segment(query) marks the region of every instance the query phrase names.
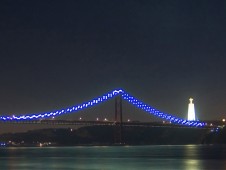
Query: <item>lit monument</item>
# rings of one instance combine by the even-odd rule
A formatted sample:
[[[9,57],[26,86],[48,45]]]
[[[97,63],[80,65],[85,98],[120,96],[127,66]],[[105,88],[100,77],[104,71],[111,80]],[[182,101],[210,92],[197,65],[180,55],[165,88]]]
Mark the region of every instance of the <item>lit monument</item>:
[[[190,103],[188,105],[188,120],[191,121],[195,121],[196,120],[195,115],[195,110],[193,100],[192,98],[188,99],[190,100]]]

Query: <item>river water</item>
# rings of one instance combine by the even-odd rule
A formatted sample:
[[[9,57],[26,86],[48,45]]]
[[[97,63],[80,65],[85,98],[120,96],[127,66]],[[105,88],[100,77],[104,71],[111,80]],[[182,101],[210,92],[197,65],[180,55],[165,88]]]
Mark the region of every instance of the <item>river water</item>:
[[[151,146],[99,146],[67,147],[18,147],[0,148],[0,170],[6,170],[56,170],[76,169],[81,170],[226,170],[226,146],[222,145],[153,145]]]

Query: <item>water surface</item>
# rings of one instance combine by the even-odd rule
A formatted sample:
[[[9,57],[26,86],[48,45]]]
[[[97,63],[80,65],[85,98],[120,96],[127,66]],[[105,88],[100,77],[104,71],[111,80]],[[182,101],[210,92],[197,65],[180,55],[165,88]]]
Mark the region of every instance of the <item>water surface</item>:
[[[151,169],[154,170],[226,170],[226,146],[222,145],[180,145],[176,146],[170,145],[153,145],[151,146],[107,146],[61,147],[26,147],[16,148],[12,147],[8,148],[0,148],[0,169],[7,170],[7,169],[14,170],[16,169],[21,170],[39,170],[43,169],[48,170],[70,169],[89,170],[147,170]]]

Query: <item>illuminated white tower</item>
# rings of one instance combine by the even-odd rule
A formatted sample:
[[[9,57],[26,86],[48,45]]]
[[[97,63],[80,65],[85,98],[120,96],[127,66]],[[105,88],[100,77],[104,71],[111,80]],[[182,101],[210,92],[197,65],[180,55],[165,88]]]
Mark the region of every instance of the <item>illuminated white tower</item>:
[[[188,120],[191,121],[195,121],[196,120],[195,115],[195,111],[194,104],[193,102],[192,104],[193,100],[192,98],[188,99],[190,100],[190,103],[188,105]]]

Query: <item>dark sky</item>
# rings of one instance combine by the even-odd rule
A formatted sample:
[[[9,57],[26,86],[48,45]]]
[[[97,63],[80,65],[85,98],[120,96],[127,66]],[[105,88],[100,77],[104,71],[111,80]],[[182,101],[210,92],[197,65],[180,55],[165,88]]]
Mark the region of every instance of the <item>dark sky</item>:
[[[226,1],[200,0],[132,0],[128,1],[118,0],[66,0],[41,0],[37,1],[23,0],[0,0],[0,111],[1,115],[13,114],[36,113],[53,110],[77,104],[119,87],[124,89],[143,101],[160,110],[186,119],[188,99],[193,96],[198,119],[221,119],[226,116],[226,5]]]

